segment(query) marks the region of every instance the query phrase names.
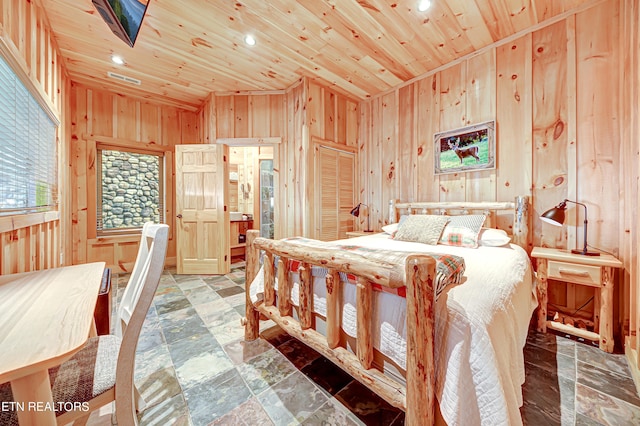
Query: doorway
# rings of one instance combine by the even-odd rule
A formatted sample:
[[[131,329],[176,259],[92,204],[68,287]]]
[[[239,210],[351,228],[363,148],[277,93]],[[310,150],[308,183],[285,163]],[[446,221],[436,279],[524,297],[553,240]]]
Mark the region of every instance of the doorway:
[[[274,147],[267,145],[259,146],[229,146],[229,174],[228,185],[230,220],[230,256],[231,264],[245,259],[246,245],[246,232],[250,229],[259,229],[262,237],[273,238],[275,221],[274,220]]]
[[[274,237],[274,207],[275,203],[274,194],[274,176],[273,159],[264,159],[260,161],[260,178],[259,182],[260,196],[260,233],[261,237],[273,239]]]

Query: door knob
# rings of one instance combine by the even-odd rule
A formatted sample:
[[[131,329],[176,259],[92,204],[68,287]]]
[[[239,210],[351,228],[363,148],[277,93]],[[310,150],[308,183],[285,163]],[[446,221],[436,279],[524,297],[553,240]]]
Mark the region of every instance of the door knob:
[[[182,214],[178,214],[176,217],[180,219],[183,217]]]

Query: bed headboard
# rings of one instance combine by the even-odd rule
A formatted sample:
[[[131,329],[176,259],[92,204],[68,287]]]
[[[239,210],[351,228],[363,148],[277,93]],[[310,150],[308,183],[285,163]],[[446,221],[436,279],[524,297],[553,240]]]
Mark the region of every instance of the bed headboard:
[[[396,223],[402,214],[446,214],[451,215],[484,214],[488,217],[484,227],[490,227],[503,229],[512,235],[512,242],[528,250],[529,196],[517,196],[513,202],[410,202],[402,203],[397,200],[390,200],[389,205],[389,223]]]

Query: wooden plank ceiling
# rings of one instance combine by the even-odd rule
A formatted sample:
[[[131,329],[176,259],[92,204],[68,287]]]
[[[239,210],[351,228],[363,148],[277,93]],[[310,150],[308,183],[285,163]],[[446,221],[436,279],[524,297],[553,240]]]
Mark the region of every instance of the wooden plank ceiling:
[[[425,12],[417,11],[417,0],[206,0],[151,0],[134,49],[130,48],[111,33],[89,0],[39,0],[45,10],[71,79],[84,84],[191,109],[197,109],[211,92],[266,91],[286,89],[302,76],[307,76],[355,99],[366,99],[428,72],[469,53],[578,7],[598,2],[590,0],[432,0],[432,6]],[[124,83],[107,76],[109,71],[140,80],[141,86]],[[110,61],[111,54],[120,54],[127,63],[119,67]],[[250,32],[258,41],[254,47],[247,46],[242,40]]]

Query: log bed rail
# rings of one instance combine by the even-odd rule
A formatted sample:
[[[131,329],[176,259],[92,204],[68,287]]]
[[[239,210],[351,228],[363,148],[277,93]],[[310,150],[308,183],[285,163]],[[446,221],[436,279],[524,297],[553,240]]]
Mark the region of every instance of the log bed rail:
[[[372,285],[377,284],[392,288],[400,286],[390,279],[392,264],[363,257],[354,253],[315,248],[297,247],[283,242],[258,237],[259,231],[251,230],[247,232],[246,298],[245,338],[248,342],[259,337],[259,317],[261,313],[271,319],[288,333],[319,352],[391,404],[407,412],[405,419],[408,425],[433,424],[435,415],[434,338],[434,294],[435,260],[428,255],[410,254],[405,261],[407,313],[407,321],[415,326],[407,328],[407,355],[406,386],[372,367],[373,353],[371,310],[373,297]],[[357,276],[356,293],[357,335],[355,355],[345,348],[338,346],[340,338],[340,313],[339,296],[342,283],[339,276],[340,271]],[[326,337],[313,329],[313,279],[311,275],[312,264],[329,269],[325,279],[327,292]],[[290,299],[291,285],[287,268],[290,258],[302,262],[299,270],[300,280],[299,321],[294,318]],[[259,270],[258,259],[260,250],[265,250],[264,267],[264,300],[255,307],[251,301],[249,287]],[[275,255],[279,256],[277,269],[278,288],[277,307],[274,286],[275,278],[273,263]]]
[[[391,279],[395,265],[381,260],[370,259],[352,252],[299,246],[286,241],[261,238],[258,230],[249,230],[247,234],[246,269],[246,316],[243,320],[246,341],[258,339],[260,314],[271,319],[289,334],[316,350],[392,405],[406,411],[405,421],[407,425],[423,425],[434,424],[436,418],[434,342],[435,337],[434,296],[435,259],[427,254],[409,254],[404,265],[404,284]],[[407,356],[405,385],[373,367],[372,316],[373,284],[394,288],[406,285],[407,325]],[[528,242],[528,196],[519,196],[512,202],[399,203],[391,200],[389,214],[390,222],[398,222],[401,212],[412,214],[433,214],[482,212],[492,219],[491,226],[495,226],[495,214],[508,209],[512,214],[512,241],[527,250]],[[356,354],[340,346],[341,333],[339,296],[341,292],[340,272],[356,275]],[[326,336],[315,330],[315,318],[313,314],[313,264],[328,269],[325,280],[327,295]],[[293,307],[290,301],[292,285],[288,271],[291,259],[299,261],[300,293],[298,311],[299,320],[293,317]],[[259,272],[260,250],[264,250],[264,289],[263,300],[253,304],[250,295],[250,285]],[[278,283],[276,299],[275,279]],[[277,256],[277,269],[273,264]]]

